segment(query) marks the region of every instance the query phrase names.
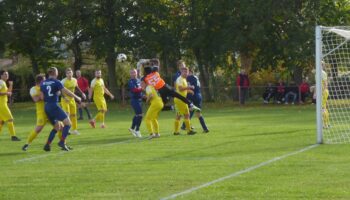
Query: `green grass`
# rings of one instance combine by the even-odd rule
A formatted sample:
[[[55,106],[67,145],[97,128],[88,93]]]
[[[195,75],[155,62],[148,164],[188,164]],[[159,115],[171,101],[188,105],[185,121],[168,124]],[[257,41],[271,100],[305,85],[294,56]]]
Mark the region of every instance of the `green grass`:
[[[91,129],[86,121],[79,121],[80,136],[69,136],[69,144],[75,148],[72,152],[62,153],[54,143],[51,153],[44,152],[42,148],[48,134],[49,127],[47,126],[26,152],[22,152],[21,147],[35,122],[34,110],[31,104],[17,104],[12,110],[14,115],[17,134],[24,141],[20,142],[10,142],[6,126],[0,136],[0,199],[154,199],[160,199],[226,176],[280,156],[302,149],[315,143],[315,112],[313,106],[267,106],[253,105],[241,107],[234,104],[218,105],[209,104],[204,107],[204,115],[211,132],[207,134],[172,136],[174,112],[161,112],[160,119],[161,138],[151,140],[134,138],[127,132],[133,114],[129,107],[123,108],[111,104],[107,119],[107,129]],[[178,199],[343,199],[350,199],[350,145],[322,145],[309,150],[280,160],[227,180],[209,186],[177,198]],[[194,118],[193,124],[198,132],[201,132],[198,120]],[[146,135],[145,125],[142,124],[142,134]]]

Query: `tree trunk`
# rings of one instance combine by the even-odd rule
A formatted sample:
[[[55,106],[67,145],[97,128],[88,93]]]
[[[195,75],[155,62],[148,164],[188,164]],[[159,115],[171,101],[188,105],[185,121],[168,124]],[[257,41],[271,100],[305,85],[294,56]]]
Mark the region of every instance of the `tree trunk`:
[[[81,49],[79,42],[79,39],[75,37],[72,41],[72,49],[74,56],[74,69],[72,70],[76,71],[74,70],[79,70],[81,67],[83,63],[83,61]]]
[[[199,49],[197,49],[193,52],[195,52],[195,56],[197,60],[198,64],[198,66],[200,73],[200,79],[202,84],[202,89],[204,92],[205,99],[208,101],[212,101],[212,97],[209,86],[209,79],[207,71],[203,61],[201,57],[201,53]]]
[[[38,63],[35,57],[36,56],[30,56],[30,58],[32,66],[33,77],[34,77],[38,74],[40,73]]]
[[[241,69],[245,69],[246,73],[249,73],[252,67],[253,57],[248,53],[246,53],[240,52],[241,65]]]
[[[106,60],[108,71],[108,76],[109,88],[113,95],[119,94],[118,93],[117,87],[116,68],[116,60],[114,50],[112,51],[114,52],[108,52],[108,54],[106,58]]]

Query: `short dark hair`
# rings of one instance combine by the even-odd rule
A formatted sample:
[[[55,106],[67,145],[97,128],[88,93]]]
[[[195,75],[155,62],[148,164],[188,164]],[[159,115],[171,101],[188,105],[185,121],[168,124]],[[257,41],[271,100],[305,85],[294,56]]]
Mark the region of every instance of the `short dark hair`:
[[[36,84],[37,84],[41,83],[44,79],[45,78],[45,74],[41,73],[37,75],[36,74],[35,80]]]
[[[153,59],[150,59],[150,62],[151,64],[159,66],[160,62],[159,59],[155,58],[151,58]]]
[[[4,73],[9,71],[5,70],[0,70],[0,76],[4,74]]]

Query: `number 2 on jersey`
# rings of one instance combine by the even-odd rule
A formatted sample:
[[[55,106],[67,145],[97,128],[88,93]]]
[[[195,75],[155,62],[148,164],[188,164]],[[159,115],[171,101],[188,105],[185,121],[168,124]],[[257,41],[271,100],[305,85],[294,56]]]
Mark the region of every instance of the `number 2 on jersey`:
[[[47,86],[46,88],[47,90],[48,96],[53,96],[52,91],[52,90],[51,86]]]

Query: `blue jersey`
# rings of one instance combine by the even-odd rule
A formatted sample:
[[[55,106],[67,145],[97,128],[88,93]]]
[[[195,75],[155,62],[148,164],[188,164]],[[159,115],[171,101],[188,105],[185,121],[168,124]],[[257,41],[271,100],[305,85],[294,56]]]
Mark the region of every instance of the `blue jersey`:
[[[171,78],[173,78],[173,82],[176,82],[177,78],[181,76],[181,72],[179,71],[175,72],[177,73]],[[175,85],[174,84],[174,86],[175,86]]]
[[[49,78],[41,83],[40,87],[42,92],[43,92],[44,98],[44,102],[47,103],[56,103],[59,101],[59,97],[58,92],[64,87],[61,82],[55,79],[53,79]]]
[[[187,78],[188,85],[193,86],[194,86],[193,92],[194,90],[194,96],[196,96],[201,95],[200,82],[197,76],[193,75],[189,75]]]
[[[139,79],[130,79],[128,83],[128,87],[130,91],[130,98],[133,99],[140,99],[142,98],[141,87],[141,83]]]

